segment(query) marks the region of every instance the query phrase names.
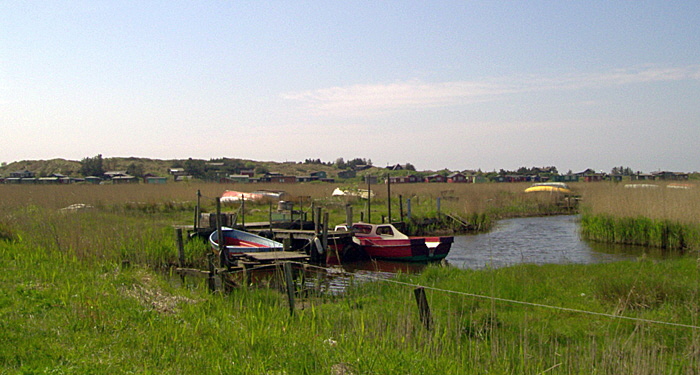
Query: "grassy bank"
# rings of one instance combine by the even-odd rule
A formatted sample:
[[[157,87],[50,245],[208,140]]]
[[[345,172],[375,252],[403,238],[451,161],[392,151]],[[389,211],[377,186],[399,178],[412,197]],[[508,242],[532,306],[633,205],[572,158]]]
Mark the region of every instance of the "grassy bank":
[[[290,317],[285,295],[273,289],[239,288],[228,294],[211,294],[203,282],[171,276],[169,272],[177,257],[171,225],[191,222],[196,190],[201,190],[207,205],[226,188],[218,185],[172,186],[68,186],[0,187],[4,196],[0,203],[0,366],[5,373],[106,373],[375,374],[554,373],[697,373],[700,343],[697,329],[700,276],[695,258],[588,265],[517,266],[501,269],[476,271],[434,267],[418,275],[400,275],[396,281],[379,280],[354,284],[343,296],[298,296],[296,313]],[[444,198],[441,209],[447,212],[507,215],[524,207],[541,207],[536,198],[521,194],[521,185],[485,186],[456,186],[453,191],[440,190],[448,185],[435,186],[429,191],[397,191],[417,202],[414,208],[429,218],[438,196]],[[330,198],[329,187],[312,185],[289,193],[296,197],[311,196],[318,202],[343,209],[346,204],[363,204]],[[431,330],[423,327],[413,294],[416,286],[425,286],[432,318]],[[186,263],[204,268],[205,244],[193,241],[186,244]],[[92,207],[71,212],[60,209],[79,202]],[[251,215],[266,215],[263,207],[248,207]],[[593,198],[595,191],[584,191],[584,202]],[[345,220],[339,212],[337,222]]]
[[[434,267],[419,275],[402,275],[397,282],[381,281],[359,284],[342,296],[299,299],[297,311],[290,317],[284,294],[268,289],[236,289],[230,294],[210,294],[203,283],[191,281],[183,284],[149,268],[106,260],[87,262],[60,251],[33,248],[17,242],[0,241],[1,292],[0,297],[0,365],[5,373],[238,373],[243,374],[414,373],[624,373],[645,374],[698,372],[699,330],[648,322],[654,320],[692,325],[698,321],[698,270],[694,259],[578,266],[520,266],[497,270],[471,271]],[[430,331],[422,324],[412,293],[416,285],[426,286],[432,321]],[[580,311],[631,317],[646,320],[622,320]],[[502,299],[528,302],[536,305],[512,303]],[[146,243],[145,252],[159,245]],[[497,296],[498,300],[473,295]],[[553,309],[539,304],[570,309]]]

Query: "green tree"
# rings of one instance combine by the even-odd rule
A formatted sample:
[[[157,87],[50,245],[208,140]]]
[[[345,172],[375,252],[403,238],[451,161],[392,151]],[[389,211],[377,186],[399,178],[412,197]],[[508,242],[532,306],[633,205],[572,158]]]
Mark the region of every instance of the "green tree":
[[[139,163],[140,164],[132,163],[128,166],[126,173],[130,175],[138,177],[142,177],[145,173],[143,164]]]
[[[258,174],[263,174],[269,173],[269,169],[266,167],[261,165],[257,167],[256,166],[255,173]]]
[[[205,166],[205,161],[201,160],[195,160],[190,158],[184,162],[184,167],[186,174],[193,176],[193,178],[204,179],[206,173]]]
[[[103,159],[101,154],[96,155],[98,156],[92,157],[87,157],[81,160],[81,167],[79,173],[83,176],[93,176],[102,177],[105,172],[103,164]]]

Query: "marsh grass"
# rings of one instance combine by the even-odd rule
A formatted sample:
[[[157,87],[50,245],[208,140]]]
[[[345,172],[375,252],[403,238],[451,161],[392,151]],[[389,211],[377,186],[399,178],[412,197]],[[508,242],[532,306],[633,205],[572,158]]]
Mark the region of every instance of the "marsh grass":
[[[691,258],[589,265],[523,265],[501,269],[465,270],[431,266],[419,275],[399,275],[396,281],[357,282],[341,296],[299,295],[300,306],[291,317],[283,294],[274,289],[236,288],[228,294],[208,292],[206,283],[172,277],[167,271],[177,258],[171,224],[189,222],[188,203],[172,206],[165,202],[193,202],[198,187],[184,185],[161,191],[147,187],[94,186],[90,187],[36,187],[4,190],[0,208],[0,226],[5,233],[0,242],[0,368],[7,373],[195,373],[326,374],[342,370],[351,373],[476,373],[627,373],[632,374],[697,373],[700,344],[698,328],[678,327],[649,322],[662,321],[695,326],[698,321],[698,263]],[[459,197],[443,201],[443,209],[481,215],[493,204],[500,213],[515,205],[530,205],[514,186],[502,194],[489,185],[481,189],[465,185],[451,191],[415,192],[428,208],[437,197]],[[419,317],[413,293],[416,285],[426,286],[433,322],[431,330],[426,330]],[[192,241],[186,244],[187,263],[204,267],[205,244]],[[332,200],[320,189],[296,194],[320,194],[316,200],[344,206],[345,202]],[[201,186],[204,196],[219,196],[222,186]],[[80,202],[95,208],[65,212],[58,209]],[[578,310],[643,319],[634,321],[583,313]],[[500,299],[529,302],[536,305],[514,304]],[[564,307],[572,310],[553,309],[544,306]]]
[[[582,186],[584,202],[582,209],[581,234],[585,239],[602,242],[649,246],[663,249],[683,252],[700,248],[700,228],[697,215],[700,209],[700,190],[696,188],[686,189],[667,189],[664,184],[659,184],[657,188],[637,189],[627,189],[621,184],[586,184]]]

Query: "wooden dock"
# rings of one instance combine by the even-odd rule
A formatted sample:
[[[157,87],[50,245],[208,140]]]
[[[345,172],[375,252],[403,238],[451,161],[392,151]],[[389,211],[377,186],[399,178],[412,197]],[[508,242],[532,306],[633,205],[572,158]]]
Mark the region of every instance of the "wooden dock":
[[[282,261],[305,261],[309,259],[308,255],[304,253],[291,251],[275,251],[273,252],[260,252],[244,253],[243,257],[249,260],[261,263],[272,263]]]

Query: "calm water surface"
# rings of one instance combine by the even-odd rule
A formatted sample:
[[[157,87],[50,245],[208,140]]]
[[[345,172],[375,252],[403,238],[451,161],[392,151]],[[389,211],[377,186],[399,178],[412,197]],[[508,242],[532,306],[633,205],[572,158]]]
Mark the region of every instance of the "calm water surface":
[[[451,265],[462,268],[477,269],[489,267],[498,268],[522,263],[541,264],[583,264],[609,262],[624,260],[634,260],[650,249],[639,247],[589,243],[580,239],[579,235],[578,216],[551,216],[547,217],[519,218],[499,221],[495,229],[485,234],[457,236],[447,259]]]

